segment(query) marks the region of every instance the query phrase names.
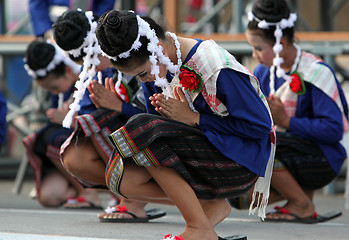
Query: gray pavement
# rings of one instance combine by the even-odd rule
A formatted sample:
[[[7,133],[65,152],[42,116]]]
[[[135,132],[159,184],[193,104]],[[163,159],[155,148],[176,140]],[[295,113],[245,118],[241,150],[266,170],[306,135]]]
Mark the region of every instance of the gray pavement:
[[[12,194],[13,183],[11,179],[4,180],[0,178],[0,240],[94,240],[100,239],[105,240],[161,240],[166,233],[179,234],[184,228],[185,224],[179,212],[175,207],[149,204],[147,208],[157,207],[166,210],[167,216],[144,224],[130,224],[100,223],[96,217],[99,211],[91,210],[72,210],[45,208],[39,205],[37,201],[29,198],[28,194],[34,185],[33,180],[26,180],[20,195]],[[349,239],[349,210],[345,210],[343,195],[325,195],[318,191],[315,197],[315,201],[318,213],[321,214],[335,210],[343,212],[342,216],[327,222],[315,224],[269,223],[261,222],[257,216],[249,216],[247,210],[240,211],[233,209],[229,217],[217,226],[216,230],[220,236],[227,236],[237,234],[246,234],[249,240],[267,240],[330,239],[342,240]],[[104,193],[100,195],[105,206],[109,199],[109,195]]]

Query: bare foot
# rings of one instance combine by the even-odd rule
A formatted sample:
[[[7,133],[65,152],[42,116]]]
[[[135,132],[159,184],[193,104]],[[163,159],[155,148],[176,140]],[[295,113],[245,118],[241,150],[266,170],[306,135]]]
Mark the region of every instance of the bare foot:
[[[217,240],[218,238],[218,236],[214,230],[213,227],[209,227],[205,228],[204,226],[199,228],[186,227],[185,231],[181,234],[179,235],[182,236],[184,240]]]
[[[212,200],[200,200],[200,202],[205,213],[210,222],[211,222],[212,226],[215,226],[226,218],[229,214],[231,210],[231,208],[227,200],[225,199],[216,199]]]
[[[130,212],[137,216],[137,217],[142,218],[146,217],[146,213],[144,208],[146,204],[146,203],[138,201],[128,199],[124,198],[121,198],[120,203],[115,207],[119,206],[124,209],[124,206],[126,206],[128,212]],[[99,219],[104,218],[133,218],[130,214],[117,212],[115,213],[109,213],[105,212],[97,215]],[[118,210],[118,208],[115,209]]]
[[[62,205],[64,206],[62,207],[71,208],[92,207],[92,205],[97,206],[101,206],[101,201],[98,195],[98,193],[96,189],[92,189],[86,188],[79,192],[78,197],[72,197],[68,198],[66,202]]]
[[[268,219],[285,219],[289,220],[296,219],[296,217],[292,215],[293,214],[297,216],[301,218],[303,218],[312,217],[315,212],[315,208],[312,202],[309,200],[301,204],[297,204],[292,202],[289,202],[284,206],[278,210],[274,213],[267,214],[266,217]],[[292,214],[288,214],[291,213],[293,213]]]
[[[82,196],[81,196],[74,198],[75,197],[68,198],[66,202],[63,205],[63,207],[68,208],[72,208],[70,209],[76,208],[93,207],[99,208],[100,206],[101,201],[99,200],[92,201],[88,200],[84,197]]]

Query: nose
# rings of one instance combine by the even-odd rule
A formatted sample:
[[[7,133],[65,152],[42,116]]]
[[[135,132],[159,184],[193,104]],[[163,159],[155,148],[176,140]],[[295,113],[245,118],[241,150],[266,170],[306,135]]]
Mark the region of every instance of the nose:
[[[252,57],[256,59],[257,59],[257,54],[255,49],[253,47],[252,53]]]
[[[53,95],[57,95],[61,93],[61,91],[57,90],[51,90],[51,92]]]
[[[147,76],[143,77],[137,77],[139,78],[142,83],[143,81],[143,83],[152,81],[151,77]]]

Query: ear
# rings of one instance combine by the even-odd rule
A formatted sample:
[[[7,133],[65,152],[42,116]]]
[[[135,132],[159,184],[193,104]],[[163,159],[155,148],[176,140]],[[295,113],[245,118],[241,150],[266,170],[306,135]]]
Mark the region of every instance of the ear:
[[[158,46],[161,46],[163,50],[162,49],[162,53],[166,56],[166,49],[164,44],[160,41],[159,40]]]
[[[67,65],[65,67],[65,75],[69,75],[73,73],[72,68]]]
[[[70,67],[66,65],[65,70],[65,75],[67,78],[68,79],[72,79],[71,81],[75,82],[76,81],[79,79],[76,79],[75,75],[71,67]]]
[[[283,36],[280,40],[280,43],[284,46],[285,46],[289,45],[289,41],[284,37]]]

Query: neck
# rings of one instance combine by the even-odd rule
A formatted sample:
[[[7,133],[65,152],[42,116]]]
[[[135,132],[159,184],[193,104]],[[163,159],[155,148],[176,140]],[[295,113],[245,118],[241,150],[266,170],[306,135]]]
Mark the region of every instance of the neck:
[[[176,52],[177,48],[176,50],[175,41],[169,36],[167,36],[167,40],[165,44],[166,50],[167,53],[169,58],[170,58],[171,62],[175,64],[179,61],[178,60]],[[182,45],[181,48],[182,50]]]
[[[189,38],[182,37],[178,37],[178,40],[180,44],[181,56],[181,60],[184,61],[189,53],[190,51],[197,42],[196,40]]]
[[[289,72],[291,69],[296,60],[297,56],[297,49],[293,44],[289,44],[286,46],[284,46],[283,52],[282,56],[284,60],[284,63],[280,66],[286,71],[284,72]]]

